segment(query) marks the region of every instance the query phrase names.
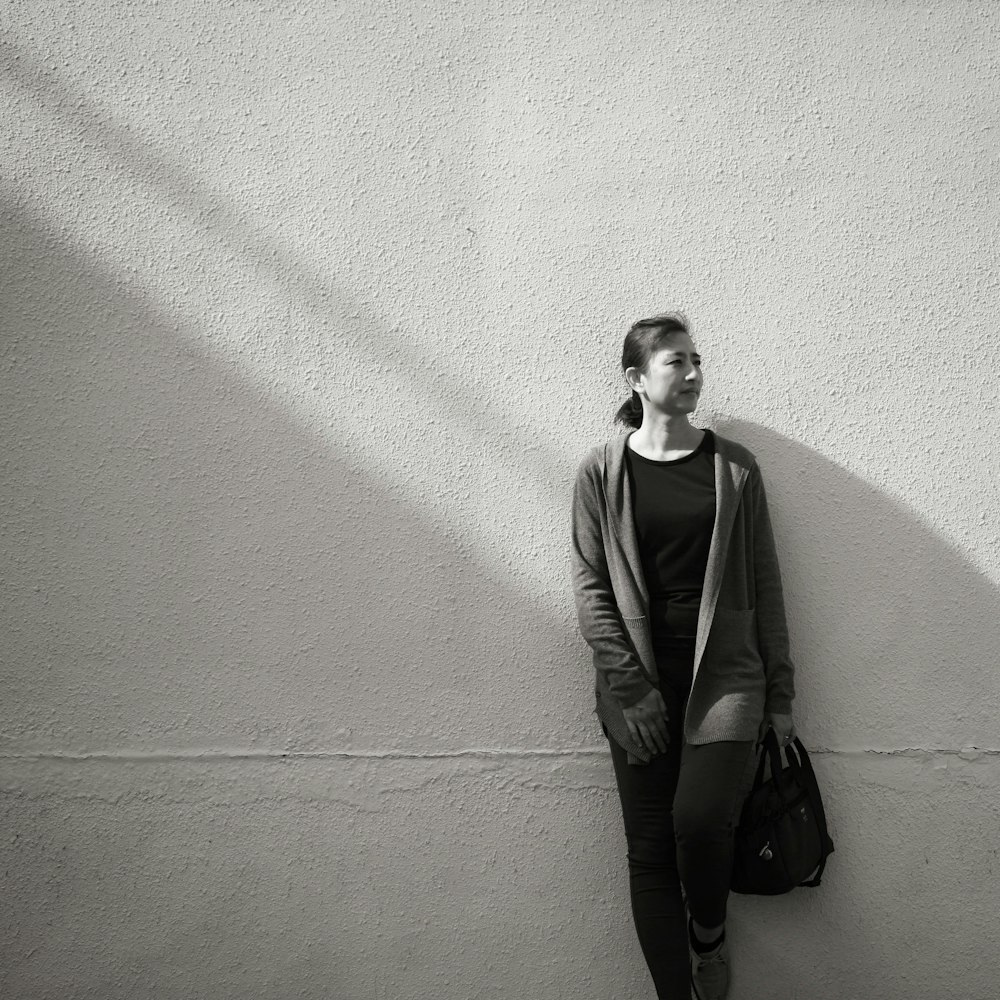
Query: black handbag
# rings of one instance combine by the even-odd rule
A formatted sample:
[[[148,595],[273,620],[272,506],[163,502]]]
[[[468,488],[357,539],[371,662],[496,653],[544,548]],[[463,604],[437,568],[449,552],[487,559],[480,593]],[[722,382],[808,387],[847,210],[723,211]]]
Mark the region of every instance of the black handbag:
[[[820,884],[828,855],[833,852],[834,846],[827,830],[825,814],[815,775],[804,746],[797,738],[784,748],[787,766],[782,766],[781,753],[775,733],[770,727],[765,735],[753,785],[744,804],[734,840],[734,861],[731,887],[736,893],[770,895],[786,893],[799,886],[815,887]],[[763,780],[767,762],[771,773],[769,780]]]

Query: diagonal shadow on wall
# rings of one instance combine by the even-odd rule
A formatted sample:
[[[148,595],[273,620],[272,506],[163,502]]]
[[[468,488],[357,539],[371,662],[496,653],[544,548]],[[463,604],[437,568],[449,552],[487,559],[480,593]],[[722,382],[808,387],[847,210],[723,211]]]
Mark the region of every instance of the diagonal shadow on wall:
[[[4,398],[10,501],[6,528],[13,562],[11,620],[17,622],[7,660],[14,696],[6,699],[5,742],[20,751],[168,750],[195,749],[452,752],[470,746],[560,746],[567,735],[544,719],[541,704],[565,706],[568,685],[578,684],[579,734],[589,732],[585,647],[569,628],[573,597],[561,616],[523,592],[513,592],[502,568],[481,564],[459,534],[445,538],[418,509],[275,408],[266,396],[176,334],[176,324],[129,294],[122,283],[52,234],[41,220],[7,208],[3,249],[6,370]],[[479,705],[500,706],[487,716]]]
[[[191,972],[234,968],[231,981],[267,997],[321,978],[329,989],[364,978],[367,960],[390,982],[403,975],[387,953],[402,939],[423,976],[421,945],[454,932],[445,918],[453,894],[475,897],[474,866],[486,864],[535,893],[566,873],[525,870],[482,840],[482,827],[536,838],[548,831],[546,777],[473,776],[420,755],[465,752],[471,745],[564,751],[568,740],[597,747],[585,648],[568,623],[453,538],[275,405],[267,394],[194,346],[194,340],[45,220],[9,203],[2,205],[0,321],[4,331],[0,407],[6,450],[3,474],[6,643],[1,718],[4,826],[16,833],[5,852],[5,893],[18,912],[10,982],[69,995],[198,995]],[[501,893],[478,917],[507,949],[531,931]],[[416,776],[373,774],[364,755],[394,752],[413,757]],[[265,936],[288,942],[283,966],[262,971],[273,951],[246,947]],[[400,902],[371,932],[383,893]],[[285,770],[280,756],[288,752],[318,755]],[[443,915],[431,928],[418,921],[430,905]],[[61,757],[96,752],[111,755],[74,763]],[[608,797],[588,782],[579,795]]]
[[[225,196],[213,189],[180,158],[168,159],[165,153],[106,115],[87,95],[67,82],[52,68],[40,65],[27,50],[9,37],[0,40],[0,70],[14,88],[29,98],[45,116],[51,116],[61,130],[88,148],[96,144],[102,152],[189,223],[195,238],[252,267],[265,285],[274,287],[315,321],[324,345],[302,360],[313,370],[318,363],[328,367],[318,375],[338,382],[346,370],[380,370],[401,386],[410,386],[416,376],[422,380],[421,390],[439,416],[461,432],[461,439],[488,448],[499,442],[491,457],[498,463],[513,452],[526,482],[538,485],[553,503],[561,503],[560,483],[553,470],[567,467],[567,459],[527,417],[506,407],[496,382],[483,379],[472,364],[462,366],[462,392],[456,392],[454,376],[441,359],[446,347],[429,348],[420,337],[409,337],[391,317],[379,315],[375,302],[364,302],[305,254],[281,246],[248,213],[239,211]],[[520,359],[506,355],[506,367],[530,370],[539,363],[529,343]],[[361,380],[355,381],[356,405],[362,408],[369,393]],[[472,348],[464,335],[460,344],[452,345],[459,354]],[[400,258],[422,252],[417,246],[400,249]],[[335,270],[337,253],[330,257]],[[328,325],[333,312],[336,322]]]
[[[393,746],[413,752],[460,749],[478,737],[514,746],[565,746],[567,703],[579,697],[581,733],[588,722],[588,683],[566,668],[566,623],[509,586],[496,568],[480,564],[391,493],[276,408],[266,395],[177,335],[175,326],[40,219],[8,206],[4,214],[3,292],[5,468],[10,637],[5,662],[3,736],[10,752],[197,749],[382,751]],[[997,647],[996,590],[953,548],[900,506],[807,448],[751,424],[723,423],[718,427],[758,451],[769,487],[800,673],[800,722],[810,745],[923,746],[983,745],[996,689],[987,652]],[[143,867],[142,810],[129,829],[108,829],[103,836],[123,847],[118,861],[92,856],[67,867],[55,855],[44,859],[65,890],[54,905],[94,904],[92,878]],[[164,940],[144,960],[169,965],[199,934],[199,918],[175,926],[177,949]],[[252,865],[227,871],[213,889],[236,898],[248,878],[262,881],[261,904],[269,895],[267,870],[253,875]],[[236,821],[230,831],[254,858],[266,847]],[[50,839],[61,827],[52,810],[42,820]],[[863,895],[860,873],[840,876]],[[851,818],[832,817],[836,837]]]

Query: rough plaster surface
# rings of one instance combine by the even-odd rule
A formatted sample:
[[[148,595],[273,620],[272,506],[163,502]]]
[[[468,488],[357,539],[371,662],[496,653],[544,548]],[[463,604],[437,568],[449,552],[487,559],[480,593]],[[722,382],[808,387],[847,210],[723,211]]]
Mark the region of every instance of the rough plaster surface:
[[[733,904],[738,997],[790,998],[993,996],[998,969],[973,945],[998,893],[995,859],[1000,558],[997,411],[997,10],[992,4],[506,4],[405,4],[5,3],[2,11],[0,358],[2,604],[0,995],[405,998],[650,996],[629,920],[621,834],[568,583],[568,484],[585,447],[605,437],[624,388],[615,362],[629,321],[671,305],[688,310],[707,366],[702,421],[758,452],[771,498],[798,672],[797,722],[828,786],[837,853],[820,892]]]
[[[111,998],[349,997],[370,1000],[404,997],[630,997],[651,995],[640,952],[629,930],[625,849],[610,758],[604,753],[561,757],[513,756],[439,760],[342,757],[253,760],[102,760],[5,763],[0,774],[6,817],[5,894],[18,908],[18,921],[5,932],[4,996]],[[988,998],[1000,974],[1000,957],[966,935],[969,920],[989,921],[995,906],[996,841],[981,834],[999,821],[994,762],[918,754],[903,756],[823,754],[815,762],[827,795],[837,846],[822,890],[778,899],[733,898],[731,909],[735,996],[749,1000],[885,996],[930,1000],[952,995],[958,965],[967,995]],[[953,921],[947,901],[960,898],[967,918]]]

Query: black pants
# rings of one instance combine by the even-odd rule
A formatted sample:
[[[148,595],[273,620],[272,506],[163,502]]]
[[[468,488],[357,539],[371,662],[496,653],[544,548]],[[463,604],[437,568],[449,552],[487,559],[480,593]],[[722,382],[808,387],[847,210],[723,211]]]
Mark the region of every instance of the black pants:
[[[690,979],[687,934],[681,889],[683,885],[692,918],[708,928],[724,923],[731,876],[733,832],[743,800],[751,782],[755,759],[753,742],[721,742],[702,745],[683,744],[683,714],[690,685],[690,669],[694,643],[656,648],[657,665],[661,678],[661,691],[667,704],[670,741],[666,753],[656,754],[648,765],[629,765],[625,751],[609,738],[624,820],[633,915],[641,947],[660,1000],[690,997]]]

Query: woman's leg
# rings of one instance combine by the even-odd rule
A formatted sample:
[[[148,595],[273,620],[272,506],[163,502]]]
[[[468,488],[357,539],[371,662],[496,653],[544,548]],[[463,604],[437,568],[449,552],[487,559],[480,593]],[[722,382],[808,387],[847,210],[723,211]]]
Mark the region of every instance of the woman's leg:
[[[673,738],[666,753],[654,756],[649,764],[629,765],[625,751],[611,739],[610,744],[622,808],[626,836],[632,910],[638,939],[660,1000],[686,1000],[690,995],[690,971],[680,878],[678,871],[671,805],[677,785],[681,753],[679,740]]]
[[[706,929],[724,924],[732,871],[733,836],[741,807],[752,780],[755,758],[753,741],[745,742],[725,742],[683,746],[673,812],[680,877],[685,888],[691,918]]]

